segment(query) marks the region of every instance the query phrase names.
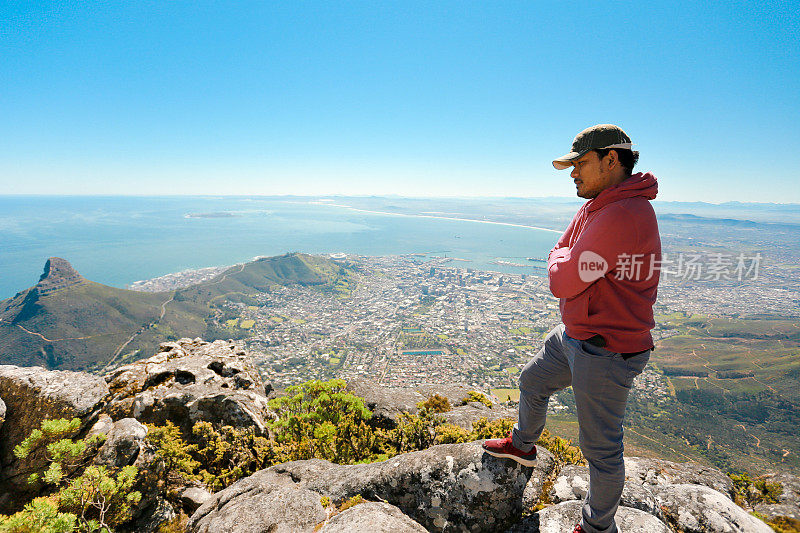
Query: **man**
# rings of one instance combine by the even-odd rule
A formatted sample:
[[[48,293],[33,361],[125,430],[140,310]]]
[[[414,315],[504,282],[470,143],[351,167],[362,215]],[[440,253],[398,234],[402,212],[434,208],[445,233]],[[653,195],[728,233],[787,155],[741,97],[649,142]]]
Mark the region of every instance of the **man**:
[[[622,493],[625,477],[623,457],[623,420],[628,394],[635,376],[641,373],[648,361],[653,344],[650,331],[654,326],[652,307],[656,300],[661,249],[656,217],[650,202],[657,195],[657,180],[651,173],[631,174],[638,157],[627,134],[617,126],[605,124],[591,127],[578,134],[569,153],[553,161],[555,169],[572,168],[571,175],[579,196],[588,200],[579,210],[549,255],[548,273],[551,292],[559,299],[563,323],[549,332],[543,347],[524,368],[520,376],[520,397],[518,421],[509,438],[487,440],[482,447],[493,456],[513,459],[527,467],[535,464],[536,442],[544,428],[549,396],[568,386],[573,386],[579,425],[579,444],[589,466],[590,484],[582,509],[582,519],[572,533],[615,533],[617,529],[614,518]]]

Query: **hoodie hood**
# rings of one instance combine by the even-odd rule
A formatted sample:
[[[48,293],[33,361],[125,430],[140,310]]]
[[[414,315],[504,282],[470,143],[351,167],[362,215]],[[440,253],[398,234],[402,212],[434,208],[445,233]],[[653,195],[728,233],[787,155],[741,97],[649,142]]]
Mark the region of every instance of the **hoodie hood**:
[[[658,190],[657,178],[651,172],[633,174],[628,178],[619,184],[603,191],[596,197],[588,201],[585,205],[586,212],[590,212],[600,208],[608,204],[619,200],[641,196],[648,200],[652,200],[656,198]]]

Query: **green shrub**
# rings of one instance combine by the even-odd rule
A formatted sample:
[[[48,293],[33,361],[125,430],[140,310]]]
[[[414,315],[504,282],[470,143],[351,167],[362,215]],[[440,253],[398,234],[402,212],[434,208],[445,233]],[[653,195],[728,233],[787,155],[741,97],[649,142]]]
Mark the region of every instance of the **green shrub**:
[[[58,511],[58,503],[54,499],[41,497],[35,499],[24,506],[23,510],[9,517],[0,515],[0,533],[67,533],[75,530],[77,517],[70,513],[63,513]]]
[[[465,398],[461,399],[464,404],[472,402],[476,402],[481,403],[485,405],[490,408],[494,405],[487,396],[482,393],[474,391],[470,391]]]
[[[782,490],[782,486],[778,483],[770,483],[762,478],[751,479],[750,475],[746,472],[739,473],[731,472],[727,474],[733,482],[735,495],[735,502],[741,506],[753,507],[758,504],[762,503],[771,504],[778,503]]]
[[[226,425],[217,430],[208,422],[201,421],[192,426],[193,437],[197,443],[196,448],[198,461],[201,466],[199,472],[200,477],[209,489],[215,492],[230,485],[239,479],[246,477],[259,470],[277,463],[279,458],[275,448],[275,443],[264,437],[256,436],[253,428],[236,429]]]
[[[109,532],[115,527],[130,519],[132,507],[140,501],[141,493],[132,490],[138,471],[134,466],[126,466],[118,472],[111,472],[104,466],[87,465],[105,438],[102,434],[92,436],[85,439],[73,440],[70,436],[75,434],[80,426],[80,419],[62,419],[46,420],[14,449],[14,455],[22,460],[41,453],[48,464],[42,472],[36,472],[29,477],[29,484],[41,485],[41,489],[52,494],[46,498],[36,498],[25,506],[23,510],[9,517],[0,517],[0,532],[54,531]]]
[[[442,413],[451,411],[452,407],[448,398],[437,394],[435,394],[426,400],[417,404],[417,406],[421,411],[423,409],[437,413]]]
[[[165,480],[168,487],[176,487],[184,485],[186,482],[197,478],[196,472],[200,464],[191,454],[197,450],[197,446],[188,444],[182,437],[180,429],[167,419],[165,426],[146,425],[148,429],[147,439],[156,447],[156,455],[163,460],[165,471]]]
[[[548,430],[544,430],[536,444],[548,449],[554,456],[555,460],[562,465],[566,464],[585,465],[585,460],[579,447],[573,445],[571,440],[552,435]]]
[[[338,463],[353,463],[370,457],[376,444],[375,431],[366,423],[373,414],[364,406],[363,399],[345,391],[346,384],[343,380],[334,379],[326,382],[315,380],[288,388],[286,396],[270,400],[269,405],[279,417],[269,424],[278,445],[275,449],[279,462],[301,459],[321,458]]]
[[[131,510],[141,499],[141,494],[137,491],[131,491],[137,477],[137,467],[126,466],[114,475],[103,466],[88,466],[81,475],[73,480],[59,492],[59,507],[76,514],[87,531],[104,530],[111,530],[111,526],[118,526],[131,518]]]

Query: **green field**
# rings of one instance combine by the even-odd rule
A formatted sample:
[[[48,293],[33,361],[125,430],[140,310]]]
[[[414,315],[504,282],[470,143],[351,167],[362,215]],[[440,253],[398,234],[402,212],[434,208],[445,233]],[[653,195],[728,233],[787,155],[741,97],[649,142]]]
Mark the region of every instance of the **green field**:
[[[800,323],[778,317],[755,319],[711,318],[701,315],[673,314],[656,317],[659,324],[677,334],[659,341],[651,357],[651,366],[662,370],[675,392],[675,402],[670,409],[656,408],[645,399],[632,395],[628,411],[631,427],[645,435],[649,431],[664,438],[661,443],[671,441],[670,448],[685,455],[702,458],[724,469],[768,468],[777,464],[786,469],[800,471],[800,434],[796,431],[800,423]],[[644,438],[639,445],[647,446]]]

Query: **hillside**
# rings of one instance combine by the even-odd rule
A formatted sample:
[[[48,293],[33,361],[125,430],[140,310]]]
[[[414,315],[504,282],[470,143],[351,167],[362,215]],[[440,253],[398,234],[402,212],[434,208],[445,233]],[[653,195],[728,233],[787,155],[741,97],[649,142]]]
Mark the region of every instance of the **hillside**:
[[[113,364],[138,358],[140,353],[150,353],[165,339],[202,336],[213,339],[230,335],[215,325],[216,308],[227,302],[248,302],[255,295],[269,290],[273,286],[295,284],[324,286],[336,279],[341,267],[325,259],[299,254],[288,254],[283,256],[264,258],[232,267],[211,280],[176,291],[149,293],[120,289],[85,280],[65,259],[52,257],[46,262],[43,274],[37,284],[0,303],[0,363],[72,370],[98,370]]]

